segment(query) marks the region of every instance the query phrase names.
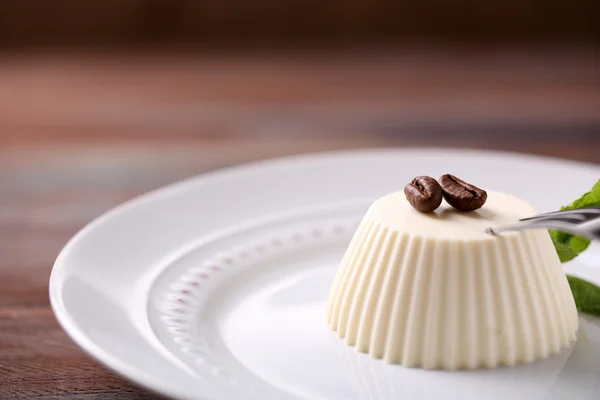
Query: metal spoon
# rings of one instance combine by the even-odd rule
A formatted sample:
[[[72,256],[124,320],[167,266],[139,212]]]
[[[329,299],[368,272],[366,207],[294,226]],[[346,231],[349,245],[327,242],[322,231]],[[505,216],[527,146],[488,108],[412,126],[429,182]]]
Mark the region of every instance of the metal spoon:
[[[487,228],[485,232],[494,235],[504,232],[513,231],[520,231],[529,229],[548,228],[554,228],[558,230],[595,240],[600,240],[600,207],[592,207],[554,212],[540,214],[532,217],[520,219],[518,223],[504,226]]]

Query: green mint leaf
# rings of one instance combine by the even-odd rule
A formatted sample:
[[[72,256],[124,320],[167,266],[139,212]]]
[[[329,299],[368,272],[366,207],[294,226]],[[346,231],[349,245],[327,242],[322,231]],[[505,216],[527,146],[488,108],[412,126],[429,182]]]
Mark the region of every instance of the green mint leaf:
[[[584,280],[567,274],[567,278],[576,304],[577,309],[581,312],[600,316],[600,287]],[[571,260],[587,249],[590,244],[590,240],[582,237],[576,236],[556,230],[551,229],[549,231],[556,250],[560,259],[563,263]],[[591,190],[569,205],[561,208],[561,210],[566,210],[589,207],[600,207],[600,179]]]
[[[582,279],[567,274],[567,278],[576,304],[577,309],[581,312],[600,316],[600,287]]]
[[[550,235],[551,237],[558,255],[561,262],[564,263],[573,259],[586,249],[590,244],[590,240],[586,238],[571,235],[560,231],[550,230]]]
[[[590,244],[590,240],[582,237],[576,236],[563,232],[552,229],[549,232],[560,260],[564,263],[573,259],[578,256],[581,252],[585,251]],[[561,208],[561,210],[566,210],[589,207],[600,207],[600,180],[598,180],[591,190],[570,204]]]
[[[565,210],[581,208],[588,207],[594,207],[600,205],[600,180],[598,180],[591,190],[569,205],[561,209]]]

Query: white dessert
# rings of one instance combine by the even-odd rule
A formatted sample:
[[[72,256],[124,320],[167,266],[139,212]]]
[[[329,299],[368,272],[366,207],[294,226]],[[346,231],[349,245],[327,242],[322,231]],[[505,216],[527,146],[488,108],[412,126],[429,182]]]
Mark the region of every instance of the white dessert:
[[[459,212],[444,203],[434,213],[421,213],[412,208],[402,192],[392,193],[378,200],[370,207],[350,243],[331,289],[328,306],[327,320],[332,330],[348,344],[376,358],[383,358],[386,362],[430,369],[448,369],[490,367],[523,363],[545,358],[569,346],[576,338],[578,318],[574,300],[560,262],[547,231],[542,229],[492,236],[483,232],[488,227],[514,223],[520,218],[535,215],[537,211],[527,203],[511,195],[488,191],[488,199],[483,208],[472,212]]]

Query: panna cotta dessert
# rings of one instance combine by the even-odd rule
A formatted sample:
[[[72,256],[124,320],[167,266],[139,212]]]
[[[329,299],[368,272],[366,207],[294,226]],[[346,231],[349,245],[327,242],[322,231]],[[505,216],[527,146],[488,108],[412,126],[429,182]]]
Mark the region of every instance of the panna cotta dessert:
[[[461,199],[469,211],[465,212],[435,198],[437,205],[427,212],[418,211],[406,192],[391,193],[374,202],[366,213],[347,249],[330,291],[327,308],[327,323],[346,344],[385,362],[429,369],[469,369],[531,362],[559,352],[576,340],[578,317],[572,293],[547,230],[542,229],[507,233],[495,236],[485,233],[486,228],[516,223],[520,218],[536,215],[536,210],[526,202],[509,194],[487,191],[483,206]]]

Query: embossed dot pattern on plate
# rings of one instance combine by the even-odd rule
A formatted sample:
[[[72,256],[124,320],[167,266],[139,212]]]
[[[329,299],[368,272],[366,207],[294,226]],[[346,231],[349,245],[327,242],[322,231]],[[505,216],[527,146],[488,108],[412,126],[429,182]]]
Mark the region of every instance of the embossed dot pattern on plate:
[[[209,255],[198,264],[187,267],[169,285],[164,295],[159,318],[162,327],[181,354],[188,358],[198,374],[226,379],[230,385],[240,388],[249,393],[254,391],[253,387],[246,385],[243,380],[236,376],[224,365],[212,358],[209,343],[199,335],[195,334],[195,326],[200,323],[201,308],[212,291],[228,276],[242,269],[264,261],[279,254],[305,246],[310,246],[329,239],[334,239],[345,233],[350,234],[357,222],[355,218],[346,218],[339,220],[322,222],[281,231],[275,230],[262,237],[231,248],[224,248]],[[188,252],[198,250],[194,248]]]

